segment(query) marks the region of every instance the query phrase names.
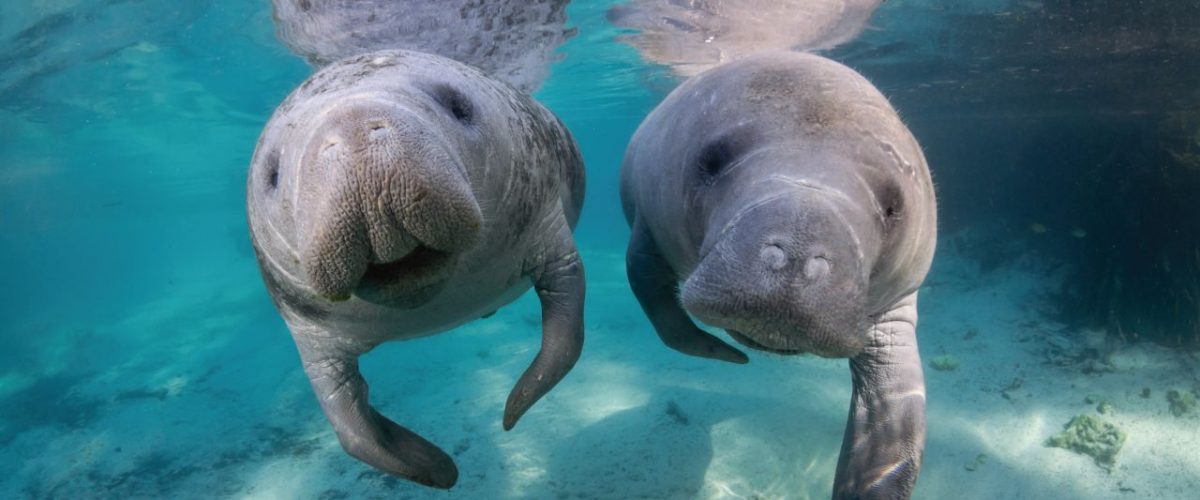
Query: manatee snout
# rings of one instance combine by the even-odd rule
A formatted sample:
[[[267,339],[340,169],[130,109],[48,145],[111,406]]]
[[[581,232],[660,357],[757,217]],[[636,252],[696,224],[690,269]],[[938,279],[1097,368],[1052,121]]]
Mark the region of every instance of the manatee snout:
[[[682,286],[681,299],[685,309],[705,323],[728,330],[740,342],[752,348],[780,353],[812,353],[828,357],[848,357],[860,352],[865,344],[867,281],[857,239],[852,229],[828,202],[801,194],[779,196],[768,202],[754,204],[733,216],[729,222],[714,226],[722,229],[713,233],[699,264]]]
[[[339,102],[309,125],[311,132],[301,154],[297,184],[300,263],[308,283],[321,296],[335,301],[348,299],[353,294],[368,301],[393,304],[417,299],[452,273],[456,256],[472,248],[480,238],[482,214],[462,165],[435,131],[436,124],[395,104],[366,99]]]

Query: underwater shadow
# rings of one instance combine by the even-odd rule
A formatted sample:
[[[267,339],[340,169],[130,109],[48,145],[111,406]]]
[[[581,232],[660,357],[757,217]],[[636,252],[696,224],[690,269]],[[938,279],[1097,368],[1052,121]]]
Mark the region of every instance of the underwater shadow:
[[[666,391],[658,391],[646,404],[613,413],[570,436],[562,439],[548,453],[549,468],[543,490],[537,496],[541,498],[693,498],[700,495],[713,457],[712,430],[715,425],[745,413],[740,409],[757,407],[753,400],[723,393],[682,388],[673,388]]]

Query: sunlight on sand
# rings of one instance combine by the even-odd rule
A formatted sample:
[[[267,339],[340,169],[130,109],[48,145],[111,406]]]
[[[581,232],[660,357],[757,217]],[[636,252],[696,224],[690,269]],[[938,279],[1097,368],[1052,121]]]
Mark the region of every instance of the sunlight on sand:
[[[256,473],[249,476],[244,492],[240,497],[249,500],[270,500],[288,498],[301,498],[312,492],[313,486],[305,479],[319,477],[325,472],[323,463],[319,462],[302,463],[287,459],[278,459],[261,465]]]

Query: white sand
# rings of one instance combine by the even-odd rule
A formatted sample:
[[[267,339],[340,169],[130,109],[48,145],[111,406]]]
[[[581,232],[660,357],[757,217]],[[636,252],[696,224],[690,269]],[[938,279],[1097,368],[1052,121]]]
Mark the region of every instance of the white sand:
[[[625,284],[621,252],[584,254],[589,273],[588,342],[577,368],[510,432],[501,431],[500,418],[506,394],[537,349],[539,308],[532,296],[455,332],[409,342],[386,344],[362,361],[378,409],[454,454],[462,475],[450,492],[430,490],[377,473],[343,454],[313,399],[286,331],[257,283],[230,283],[169,294],[113,325],[64,325],[45,336],[52,345],[31,354],[45,360],[39,371],[0,377],[0,397],[11,398],[34,386],[46,392],[43,406],[22,398],[37,421],[0,427],[20,431],[0,452],[8,473],[0,477],[0,497],[27,496],[79,497],[424,498],[828,498],[850,393],[846,361],[753,354],[749,366],[736,366],[679,355],[660,345]],[[916,498],[1195,498],[1200,492],[1200,414],[1176,417],[1167,412],[1166,390],[1194,388],[1199,382],[1196,358],[1146,343],[1109,347],[1096,334],[1068,331],[1046,318],[1053,283],[1031,259],[981,274],[946,239],[921,299],[920,341],[924,358],[950,353],[962,361],[957,371],[927,370],[929,438]],[[1042,444],[1076,414],[1096,414],[1129,434],[1111,474],[1081,455]],[[1056,366],[1045,361],[1080,353],[1085,344],[1106,353],[1114,372],[1085,375],[1082,362]],[[1100,416],[1084,398],[1095,393],[1110,401],[1116,412]],[[987,458],[972,471],[966,469],[981,453]],[[1021,387],[1003,393],[1018,378]]]

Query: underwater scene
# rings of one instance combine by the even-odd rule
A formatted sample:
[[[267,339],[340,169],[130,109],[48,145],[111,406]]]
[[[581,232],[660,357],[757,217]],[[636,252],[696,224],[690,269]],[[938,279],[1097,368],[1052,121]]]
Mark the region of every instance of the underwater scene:
[[[0,260],[6,267],[0,300],[0,498],[805,499],[809,498],[1200,499],[1200,3],[1174,0],[743,0],[41,0],[0,2]]]

